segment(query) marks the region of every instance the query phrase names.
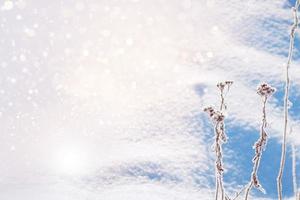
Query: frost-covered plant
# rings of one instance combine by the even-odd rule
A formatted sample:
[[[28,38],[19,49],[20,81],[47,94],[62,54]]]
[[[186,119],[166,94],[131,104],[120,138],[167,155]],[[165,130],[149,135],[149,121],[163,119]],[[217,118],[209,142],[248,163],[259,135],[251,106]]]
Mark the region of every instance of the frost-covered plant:
[[[282,179],[284,168],[286,157],[286,148],[288,120],[289,95],[290,79],[289,74],[289,70],[292,59],[294,46],[295,34],[298,27],[299,20],[298,16],[299,0],[296,0],[295,5],[293,8],[294,22],[291,28],[290,35],[290,42],[289,47],[288,58],[285,70],[285,80],[286,78],[285,85],[284,108],[284,128],[282,138],[282,142],[281,157],[280,166],[277,178],[277,182],[278,198],[280,200],[282,200]]]
[[[267,143],[267,140],[268,136],[265,130],[266,126],[267,126],[266,113],[266,103],[269,97],[276,91],[275,88],[274,88],[269,85],[265,83],[262,83],[257,89],[257,93],[261,96],[263,104],[262,109],[262,123],[260,129],[260,136],[258,140],[255,143],[253,147],[255,150],[255,155],[253,159],[252,158],[253,166],[253,167],[251,175],[251,179],[246,190],[245,199],[246,200],[247,200],[252,187],[254,186],[256,188],[264,192],[264,188],[260,185],[259,180],[257,174],[261,159],[263,151],[264,151]]]
[[[223,112],[227,107],[225,101],[225,97],[230,87],[233,83],[233,81],[224,81],[226,82],[221,82],[217,84],[218,89],[219,87],[221,101],[219,110],[216,110],[212,107],[208,107],[203,110],[208,114],[212,121],[214,125],[215,140],[214,145],[215,157],[216,155],[215,164],[215,172],[216,184],[215,199],[218,200],[219,196],[219,192],[220,190],[222,200],[228,199],[227,194],[226,196],[225,191],[223,183],[223,173],[224,169],[223,165],[223,161],[222,144],[226,142],[227,141],[227,137],[225,131],[225,126],[224,119],[225,121],[225,116]]]

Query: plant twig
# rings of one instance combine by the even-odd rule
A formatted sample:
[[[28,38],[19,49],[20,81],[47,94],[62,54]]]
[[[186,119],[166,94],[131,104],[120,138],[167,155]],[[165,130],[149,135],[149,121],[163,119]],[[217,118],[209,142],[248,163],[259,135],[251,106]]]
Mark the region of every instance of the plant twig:
[[[290,42],[289,47],[288,58],[285,70],[285,78],[286,78],[285,82],[285,86],[284,107],[284,128],[282,137],[281,158],[280,162],[280,166],[277,178],[277,182],[278,200],[282,200],[282,179],[286,157],[286,151],[287,131],[288,121],[289,93],[290,83],[289,70],[292,59],[294,47],[295,34],[298,27],[298,16],[299,0],[296,0],[295,5],[293,8],[294,22],[291,28],[290,37]]]
[[[230,200],[236,200],[242,193],[247,187],[247,185],[245,185],[240,191],[236,193],[235,197],[234,197]]]
[[[218,199],[220,195],[219,195],[221,192],[221,200],[229,199],[226,196],[224,187],[223,182],[223,172],[224,170],[223,165],[223,161],[222,144],[226,142],[227,141],[227,137],[225,133],[225,122],[224,124],[225,117],[223,113],[222,113],[225,108],[226,110],[225,97],[227,93],[224,93],[225,87],[227,87],[227,91],[228,93],[230,86],[234,83],[231,81],[226,81],[224,82],[218,83],[217,86],[219,88],[220,92],[221,101],[220,105],[220,109],[219,111],[215,111],[212,107],[208,107],[204,109],[204,112],[207,112],[212,120],[214,124],[215,140],[214,145],[214,149],[216,158],[215,163],[215,169],[216,185],[215,200],[219,200]]]
[[[245,196],[245,200],[247,200],[251,190],[253,186],[260,190],[264,193],[264,188],[260,185],[257,174],[263,152],[265,148],[267,142],[267,138],[268,136],[265,130],[266,126],[267,126],[266,113],[266,104],[268,97],[269,97],[275,92],[275,88],[272,87],[267,84],[263,83],[258,87],[257,92],[262,98],[263,103],[262,112],[262,122],[260,130],[260,137],[256,142],[253,147],[255,150],[255,155],[252,161],[254,163],[251,175],[251,179],[246,190]]]

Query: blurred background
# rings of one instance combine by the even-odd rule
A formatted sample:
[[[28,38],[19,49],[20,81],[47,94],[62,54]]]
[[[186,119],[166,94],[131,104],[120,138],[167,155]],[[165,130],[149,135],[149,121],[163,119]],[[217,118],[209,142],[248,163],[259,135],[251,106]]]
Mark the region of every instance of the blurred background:
[[[263,156],[258,176],[266,194],[253,189],[253,199],[277,199],[276,180],[280,158],[280,141],[283,128],[283,115],[284,67],[287,60],[290,27],[293,21],[291,8],[295,1],[275,0],[218,0],[55,0],[49,1],[27,0],[0,0],[0,195],[0,199],[13,200],[174,200],[214,199],[214,153],[212,147],[214,140],[213,126],[207,116],[202,111],[205,106],[219,106],[219,95],[216,85],[218,81],[233,80],[234,84],[226,97],[227,105],[226,131],[229,137],[228,143],[224,144],[225,188],[232,195],[249,182],[252,168],[253,144],[258,139],[262,105],[261,99],[256,93],[257,84],[267,82],[277,88],[277,92],[267,103],[268,134],[270,138]],[[291,145],[295,144],[298,163],[298,181],[300,176],[299,97],[300,72],[299,63],[299,36],[297,33],[294,60],[291,67],[292,84],[290,100],[290,125],[294,129],[289,136],[288,153],[284,177],[284,194],[287,199],[293,196],[291,154]]]

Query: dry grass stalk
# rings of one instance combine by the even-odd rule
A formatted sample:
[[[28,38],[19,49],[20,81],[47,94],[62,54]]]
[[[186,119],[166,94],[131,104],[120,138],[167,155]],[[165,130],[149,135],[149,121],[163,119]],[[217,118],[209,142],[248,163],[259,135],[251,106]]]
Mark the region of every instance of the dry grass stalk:
[[[295,34],[298,27],[298,16],[299,0],[296,0],[295,5],[293,8],[294,20],[294,22],[291,28],[289,49],[288,58],[285,70],[286,70],[285,75],[286,81],[285,86],[284,107],[284,127],[282,139],[282,143],[281,156],[280,166],[277,178],[277,182],[278,198],[280,200],[282,200],[282,179],[284,168],[286,157],[286,149],[288,118],[288,113],[289,95],[290,79],[289,74],[289,70],[292,59],[294,47]]]
[[[235,196],[231,199],[227,199],[230,200],[236,200],[244,191],[247,187],[247,185],[245,186],[238,192],[236,192]]]
[[[219,200],[218,199],[220,195],[218,194],[221,194],[221,198],[222,200],[229,199],[226,195],[223,183],[223,173],[224,169],[223,167],[223,163],[222,144],[226,142],[227,141],[227,137],[225,131],[225,123],[224,125],[225,116],[223,113],[224,109],[228,109],[225,103],[225,98],[227,93],[228,93],[230,86],[234,83],[231,81],[224,81],[226,82],[221,82],[217,84],[218,89],[219,87],[220,93],[221,102],[220,105],[220,110],[216,110],[212,107],[208,107],[204,109],[204,112],[207,112],[214,124],[215,140],[214,145],[214,149],[216,158],[215,163],[215,169],[216,185],[215,200]]]
[[[253,168],[251,175],[251,179],[246,190],[245,199],[246,200],[247,200],[251,190],[253,186],[258,189],[264,192],[264,188],[260,185],[259,180],[257,174],[260,163],[261,158],[267,142],[267,138],[268,136],[265,130],[266,126],[267,126],[266,113],[266,104],[268,97],[269,97],[275,92],[275,88],[272,87],[265,83],[263,83],[258,87],[257,92],[261,97],[263,102],[262,113],[262,122],[260,130],[260,137],[256,142],[253,147],[255,150],[255,155],[252,161],[254,163]]]

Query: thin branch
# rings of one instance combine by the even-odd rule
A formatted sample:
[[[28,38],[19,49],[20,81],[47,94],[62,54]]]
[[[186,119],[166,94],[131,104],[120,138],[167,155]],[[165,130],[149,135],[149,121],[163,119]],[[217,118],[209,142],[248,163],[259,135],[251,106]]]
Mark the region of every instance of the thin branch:
[[[263,192],[264,192],[264,190],[260,184],[259,181],[257,174],[261,159],[263,151],[264,151],[267,141],[267,136],[268,136],[265,130],[266,126],[267,126],[266,113],[266,104],[268,97],[272,95],[275,91],[275,88],[272,87],[267,84],[263,83],[265,84],[262,84],[258,87],[257,92],[262,98],[263,103],[262,112],[262,123],[260,129],[260,136],[253,147],[255,150],[255,155],[252,161],[254,163],[251,175],[251,179],[246,190],[245,196],[245,200],[247,200],[251,190],[253,186],[259,189]]]
[[[223,173],[224,169],[223,166],[223,162],[222,157],[223,159],[222,148],[222,143],[227,141],[227,137],[225,131],[225,125],[224,120],[219,123],[219,130],[216,130],[216,144],[215,144],[217,148],[216,151],[217,160],[216,161],[216,171],[218,179],[218,183],[221,191],[221,199],[224,200],[225,200],[225,195],[226,197],[223,181]],[[221,102],[220,105],[220,112],[222,113],[225,108],[226,111],[227,107],[225,103],[225,97],[228,92],[230,87],[233,83],[232,81],[224,81],[226,82],[221,82],[217,84],[218,89],[219,87],[220,93]],[[226,86],[227,87],[227,91],[225,95],[224,93],[224,90]]]
[[[215,200],[218,200],[221,192],[221,200],[223,200],[228,199],[223,185],[223,161],[222,144],[226,142],[227,139],[225,131],[225,122],[224,124],[225,117],[223,113],[222,113],[225,108],[226,110],[225,98],[226,94],[224,92],[225,87],[227,87],[227,91],[228,93],[229,89],[233,82],[231,81],[227,81],[219,83],[217,85],[218,89],[219,87],[221,100],[220,106],[220,110],[219,111],[215,111],[212,107],[208,107],[203,110],[208,113],[213,122],[215,126],[214,127],[215,136],[214,149],[216,158],[215,163],[215,171],[216,183]]]
[[[235,197],[234,197],[230,200],[236,200],[242,193],[247,187],[247,185],[243,187],[240,191],[236,193]]]
[[[222,126],[221,123],[223,123],[223,119],[222,121],[218,121],[215,126],[215,150],[216,158],[215,165],[217,184],[218,184],[216,194],[218,200],[219,190],[221,191],[222,200],[224,200],[224,188],[222,183],[223,181],[222,176],[223,178],[223,171],[224,171],[223,167],[223,163],[222,158],[223,158],[222,147],[221,135],[222,133],[220,127]]]
[[[215,200],[218,200],[219,192],[219,180],[217,176],[218,175],[215,175],[216,179],[215,183],[216,187],[215,198]],[[217,174],[217,173],[216,172],[216,174]]]
[[[298,27],[298,16],[299,0],[297,0],[293,9],[294,18],[294,22],[291,28],[290,37],[290,42],[289,47],[288,58],[285,70],[286,70],[285,75],[286,80],[285,82],[285,86],[284,107],[284,128],[282,137],[282,141],[281,156],[280,166],[277,178],[277,182],[278,200],[282,200],[282,179],[286,157],[286,151],[287,131],[288,121],[289,93],[290,83],[289,70],[292,59],[294,47],[295,33]]]

